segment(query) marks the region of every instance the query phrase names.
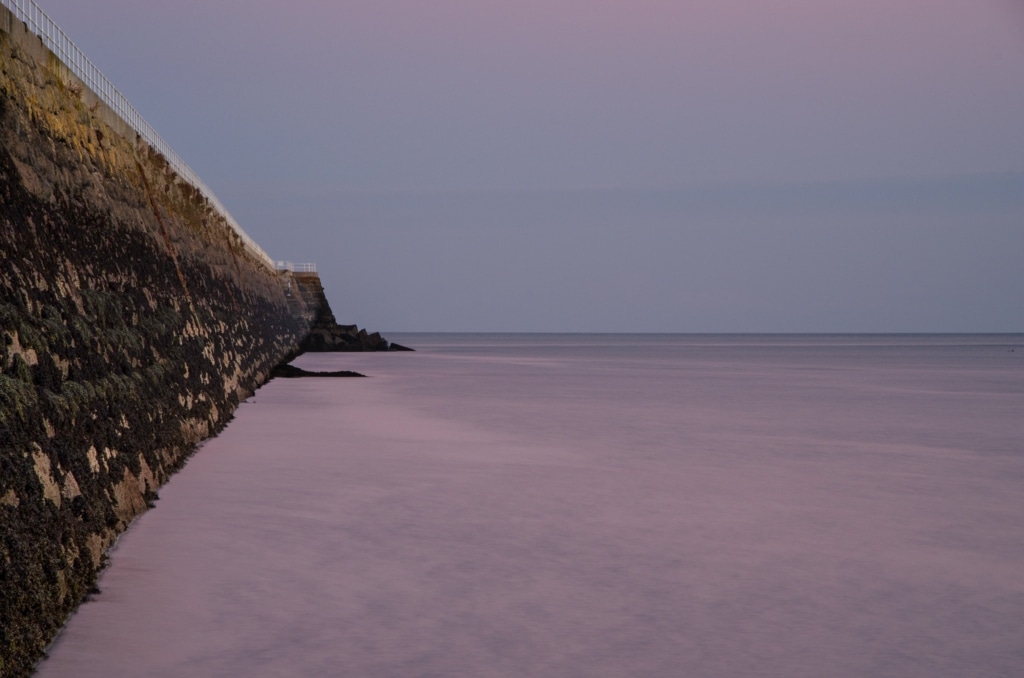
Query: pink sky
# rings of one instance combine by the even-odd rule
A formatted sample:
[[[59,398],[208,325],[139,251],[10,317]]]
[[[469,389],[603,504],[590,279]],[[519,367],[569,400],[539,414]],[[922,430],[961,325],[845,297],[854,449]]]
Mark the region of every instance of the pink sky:
[[[308,165],[307,178],[323,177],[329,157],[355,154],[363,170],[334,176],[351,187],[380,189],[632,186],[915,176],[1024,169],[1024,12],[1007,0],[868,0],[850,3],[803,0],[763,3],[733,0],[692,2],[561,0],[484,3],[477,1],[297,2],[182,2],[151,4],[51,0],[43,4],[92,54],[143,105],[151,90],[166,82],[178,101],[192,95],[245,152],[244,135],[281,127],[297,108],[311,126],[341,125],[332,141],[287,130],[293,163]],[[204,149],[198,120],[183,119],[159,95],[149,117],[165,116],[177,137]],[[275,179],[274,174],[244,163],[253,179]],[[217,162],[216,174],[237,174]],[[246,110],[245,120],[235,120],[237,107]]]
[[[1015,0],[784,0],[776,2],[556,0],[511,2],[392,0],[375,2],[182,0],[173,3],[43,0],[43,5],[212,187],[255,238],[282,258],[349,257],[348,243],[360,242],[365,251],[397,252],[388,235],[364,242],[364,230],[410,229],[428,242],[454,237],[448,229],[479,229],[441,273],[412,253],[389,264],[396,283],[381,299],[358,283],[387,263],[368,261],[363,269],[325,281],[367,300],[354,311],[399,329],[426,329],[421,323],[452,324],[467,314],[445,304],[448,274],[481,290],[461,328],[557,328],[558,308],[546,310],[543,322],[517,310],[545,301],[541,289],[577,285],[582,291],[561,305],[598,308],[612,293],[599,282],[624,242],[579,263],[572,251],[520,253],[538,281],[537,297],[519,298],[514,277],[500,277],[510,228],[567,228],[563,243],[579,242],[606,208],[580,197],[572,220],[557,212],[523,214],[521,223],[507,220],[510,210],[456,198],[430,207],[405,200],[415,193],[605,190],[753,191],[819,183],[869,182],[874,199],[855,187],[784,198],[794,205],[829,197],[854,210],[859,200],[891,210],[861,223],[838,211],[812,222],[839,241],[849,229],[865,234],[935,200],[905,193],[907,182],[939,181],[924,193],[945,200],[940,223],[921,212],[915,228],[940,227],[953,234],[949,257],[961,256],[969,236],[987,253],[948,265],[986,282],[955,302],[934,292],[927,320],[919,298],[889,303],[883,289],[857,298],[861,280],[845,280],[832,296],[864,305],[857,317],[878,317],[877,327],[942,328],[944,318],[964,318],[948,327],[975,327],[974,307],[998,290],[1024,287],[1019,274],[984,264],[1009,248],[1024,253],[1024,241],[985,233],[1019,221],[1014,189],[980,188],[974,178],[1024,171],[1024,6]],[[683,276],[651,277],[661,255],[685,239],[679,232],[730,222],[743,234],[769,227],[768,214],[700,216],[676,200],[671,208],[636,196],[625,201],[613,231],[649,243],[620,279],[638,281],[624,297],[682,298]],[[693,328],[742,327],[741,317],[778,317],[773,328],[840,328],[841,310],[820,324],[794,305],[775,314],[768,305],[810,274],[784,281],[764,300],[751,291],[732,324],[708,315]],[[721,235],[716,249],[729,254],[708,264],[704,298],[733,298],[752,266],[747,237]],[[887,285],[901,286],[900,270],[917,269],[916,259],[881,262],[866,241],[856,269],[889,271]],[[990,304],[987,327],[1024,327],[1018,303],[1008,296]],[[744,193],[717,198],[725,212],[766,199]],[[653,305],[640,315],[651,329],[687,329],[680,324],[664,325]],[[925,288],[939,291],[949,273],[936,266],[925,274]],[[373,206],[345,197],[365,194],[396,197]],[[969,206],[997,210],[1001,216],[956,214]],[[701,317],[701,307],[681,304],[679,317]],[[648,232],[656,224],[676,224],[671,237]],[[604,322],[596,311],[579,328],[600,328]],[[401,308],[387,306],[413,293],[421,296]],[[559,271],[553,261],[578,262]]]

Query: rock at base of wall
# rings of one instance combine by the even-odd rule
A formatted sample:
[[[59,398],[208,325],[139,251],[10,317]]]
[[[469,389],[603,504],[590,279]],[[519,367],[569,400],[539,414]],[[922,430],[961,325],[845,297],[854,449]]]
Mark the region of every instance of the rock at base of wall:
[[[377,332],[371,334],[355,325],[346,325],[338,324],[328,301],[318,274],[312,273],[296,272],[293,277],[296,284],[296,292],[314,306],[317,310],[308,336],[301,346],[302,352],[353,352],[386,351],[390,349],[389,343]]]
[[[331,326],[325,326],[314,327],[302,345],[302,351],[307,352],[352,352],[385,351],[389,350],[389,343],[377,332],[370,334],[354,325],[341,325],[335,324]]]

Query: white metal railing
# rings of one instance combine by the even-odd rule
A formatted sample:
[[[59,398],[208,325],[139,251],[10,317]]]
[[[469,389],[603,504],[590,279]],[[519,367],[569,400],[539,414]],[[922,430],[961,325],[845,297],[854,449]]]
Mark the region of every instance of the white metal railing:
[[[245,232],[216,197],[214,193],[159,135],[102,73],[33,0],[0,0],[17,18],[28,26],[73,74],[95,93],[99,98],[140,135],[142,139],[164,156],[170,166],[179,176],[199,190],[207,200],[224,218],[240,237],[245,245],[249,249],[270,268],[274,268],[274,262],[260,246]]]
[[[317,270],[315,263],[302,263],[298,264],[288,261],[276,261],[276,269],[280,271],[299,272],[315,273]]]

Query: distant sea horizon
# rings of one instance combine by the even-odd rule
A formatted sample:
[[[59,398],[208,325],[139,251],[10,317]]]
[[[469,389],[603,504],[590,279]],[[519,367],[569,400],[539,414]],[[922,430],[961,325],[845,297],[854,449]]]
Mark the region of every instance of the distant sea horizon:
[[[859,337],[888,336],[1024,336],[1024,330],[1018,331],[894,331],[890,332],[872,331],[780,331],[769,332],[749,331],[726,331],[720,332],[706,331],[573,331],[541,330],[511,331],[489,330],[443,330],[431,331],[409,330],[381,330],[382,335],[426,336],[439,335],[528,335],[597,335],[620,336],[677,336],[681,337],[696,336],[735,336],[744,337],[767,336],[800,336],[823,337],[848,336]]]

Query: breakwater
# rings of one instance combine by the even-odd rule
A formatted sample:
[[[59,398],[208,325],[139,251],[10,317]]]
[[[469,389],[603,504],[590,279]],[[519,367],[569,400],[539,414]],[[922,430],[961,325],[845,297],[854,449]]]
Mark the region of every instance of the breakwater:
[[[267,257],[205,192],[68,68],[26,24],[0,6],[0,587],[0,676],[27,675],[65,619],[93,588],[107,548],[134,517],[151,505],[161,484],[186,461],[198,442],[222,429],[238,404],[265,381],[273,368],[301,351],[327,300],[309,293],[311,281],[300,284],[292,271],[277,271]]]

